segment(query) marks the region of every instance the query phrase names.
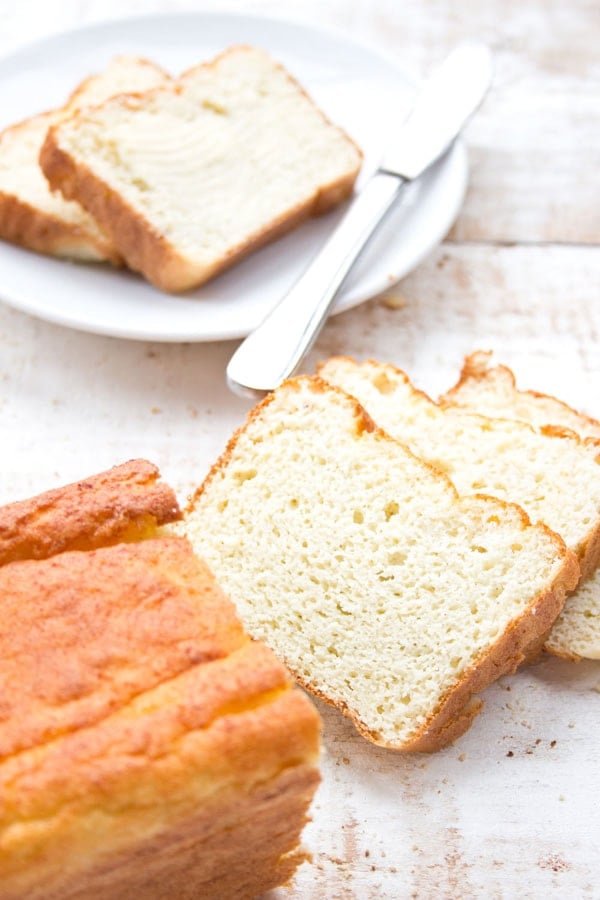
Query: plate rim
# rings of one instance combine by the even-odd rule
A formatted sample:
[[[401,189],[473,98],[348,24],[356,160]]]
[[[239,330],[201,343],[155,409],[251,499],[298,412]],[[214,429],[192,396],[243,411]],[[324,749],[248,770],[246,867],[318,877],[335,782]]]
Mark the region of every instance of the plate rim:
[[[156,26],[156,22],[165,21],[171,23],[175,21],[208,19],[218,21],[263,23],[285,30],[301,30],[307,38],[314,34],[350,49],[355,48],[392,68],[407,86],[415,86],[416,82],[389,51],[379,47],[369,40],[346,34],[340,29],[328,24],[315,24],[289,15],[256,11],[242,11],[230,6],[217,10],[201,7],[170,12],[156,11],[140,14],[113,15],[53,30],[31,41],[24,41],[0,56],[0,79],[3,67],[25,55],[56,43],[75,40],[79,34],[87,34],[104,30],[109,33],[120,27],[135,28],[136,24]],[[120,339],[166,343],[206,343],[242,339],[250,332],[245,328],[212,330],[178,331],[159,333],[138,328],[123,327],[118,323],[89,322],[52,308],[45,310],[15,289],[9,295],[0,284],[0,300],[11,308],[52,324],[82,332]],[[455,201],[420,252],[411,257],[409,268],[399,273],[389,284],[374,292],[367,289],[355,297],[335,305],[330,314],[334,316],[374,299],[390,289],[418,267],[422,262],[442,241],[453,225],[462,207],[468,185],[469,167],[465,143],[460,135],[436,165],[445,165],[451,158],[455,171]],[[15,245],[16,250],[26,253],[34,252]],[[189,301],[202,303],[202,298],[189,297]]]

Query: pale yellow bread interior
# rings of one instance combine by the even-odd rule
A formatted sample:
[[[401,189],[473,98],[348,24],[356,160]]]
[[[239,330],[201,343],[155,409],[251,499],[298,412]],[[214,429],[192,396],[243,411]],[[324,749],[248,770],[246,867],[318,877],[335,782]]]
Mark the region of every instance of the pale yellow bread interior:
[[[531,526],[520,508],[482,497],[459,498],[448,479],[377,428],[353,398],[318,379],[302,377],[286,383],[253,410],[243,428],[238,431],[185,512],[181,528],[213,569],[251,634],[269,645],[308,689],[343,710],[367,738],[392,749],[433,750],[454,739],[467,728],[479,705],[471,702],[472,694],[519,664],[527,647],[552,624],[579,575],[576,559],[546,526]]]
[[[94,220],[77,202],[65,200],[59,192],[53,192],[39,166],[39,155],[49,128],[71,115],[79,108],[100,103],[121,92],[145,91],[169,79],[164,71],[148,61],[136,57],[120,56],[112,60],[104,72],[86,79],[73,93],[64,107],[37,115],[10,127],[0,134],[0,236],[37,251],[89,261],[109,260],[118,261],[119,255],[106,234],[98,226]]]
[[[110,235],[129,265],[164,290],[183,290],[203,282],[242,255],[291,227],[309,214],[325,211],[350,194],[361,163],[360,151],[341,129],[331,124],[294,79],[263,51],[250,47],[236,47],[186,73],[173,86],[149,92],[138,98],[117,98],[96,109],[85,111],[52,131],[42,155],[43,169],[53,184],[69,197],[78,197]]]

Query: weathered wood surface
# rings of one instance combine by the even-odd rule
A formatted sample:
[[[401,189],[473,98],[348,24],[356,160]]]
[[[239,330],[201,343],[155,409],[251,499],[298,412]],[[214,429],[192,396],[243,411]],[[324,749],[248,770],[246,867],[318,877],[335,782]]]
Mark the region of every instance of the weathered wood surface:
[[[593,415],[600,416],[600,9],[597,3],[499,0],[484,4],[341,0],[285,0],[245,3],[238,0],[230,8],[289,16],[336,27],[396,55],[415,76],[463,37],[481,37],[493,46],[497,62],[496,86],[467,133],[471,164],[470,186],[465,206],[446,243],[389,294],[330,320],[306,366],[332,353],[387,359],[406,369],[420,387],[435,395],[454,383],[464,355],[477,348],[491,349],[515,370],[522,386],[548,390]],[[486,710],[461,742],[437,755],[401,757],[370,746],[337,713],[325,710],[324,779],[305,838],[315,856],[280,898],[427,898],[600,897],[600,823],[598,741],[600,667],[548,660],[528,671],[503,680],[486,692]],[[227,393],[222,372],[235,344],[179,345],[132,343],[72,332],[38,321],[0,304],[0,501],[18,498],[142,454],[155,461],[183,498],[201,479],[250,405]],[[59,28],[107,17],[162,9],[159,0],[82,0],[56,4],[25,0],[20,4],[0,2],[0,52]],[[193,8],[194,3],[169,3],[169,10]]]

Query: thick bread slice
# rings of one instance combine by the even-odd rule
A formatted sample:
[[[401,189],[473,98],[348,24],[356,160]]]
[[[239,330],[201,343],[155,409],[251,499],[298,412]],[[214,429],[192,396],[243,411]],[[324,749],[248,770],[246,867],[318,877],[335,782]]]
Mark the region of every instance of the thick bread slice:
[[[308,216],[328,210],[350,194],[361,163],[361,154],[355,144],[338,128],[331,124],[287,72],[260,50],[239,46],[185,74],[175,86],[149,92],[141,97],[124,97],[84,112],[50,131],[41,155],[42,166],[53,187],[60,189],[67,198],[80,200],[112,238],[131,269],[137,270],[161,289],[179,292],[204,282],[248,252],[284,232]]]
[[[583,413],[578,412],[556,398],[534,391],[518,390],[513,372],[505,366],[491,366],[491,353],[478,351],[466,358],[458,383],[439,400],[443,406],[458,406],[474,412],[524,421],[536,427],[549,426],[569,429],[588,441],[600,441],[600,422]],[[569,599],[548,640],[548,647],[557,654],[581,658],[600,659],[600,570],[596,570]]]
[[[93,219],[77,202],[65,200],[60,194],[52,192],[39,166],[39,154],[49,128],[85,106],[101,103],[118,93],[147,90],[164,82],[169,77],[161,69],[144,59],[121,56],[115,58],[103,73],[86,79],[73,93],[62,109],[40,114],[8,128],[0,134],[0,238],[43,253],[91,261],[107,260],[119,264],[121,258],[110,240]]]
[[[234,602],[247,629],[270,646],[305,687],[349,716],[363,735],[378,744],[400,750],[435,750],[463,734],[481,705],[470,698],[502,674],[514,671],[527,648],[552,624],[579,575],[576,559],[546,526],[532,526],[520,508],[488,498],[459,498],[448,479],[377,427],[354,398],[316,378],[301,377],[285,383],[252,411],[244,427],[235,435],[186,510],[181,527]]]
[[[119,542],[137,540],[152,535],[157,526],[175,521],[182,516],[173,490],[159,479],[159,472],[155,464],[138,458],[76,483],[45,492],[35,497],[0,507],[0,565],[18,560],[47,558],[67,550],[87,550]]]
[[[298,843],[318,781],[319,718],[313,706],[269,650],[245,635],[234,609],[184,539],[162,538],[89,551],[64,553],[42,561],[14,562],[0,568],[0,696],[3,702],[0,740],[0,894],[4,900],[100,900],[196,898],[223,900],[257,896],[288,880],[306,855]]]
[[[596,572],[600,556],[600,445],[580,440],[573,432],[562,429],[535,429],[523,422],[505,419],[492,419],[457,408],[442,408],[412,385],[406,374],[392,366],[372,361],[359,364],[344,358],[333,358],[320,367],[321,376],[353,394],[381,426],[409,445],[414,452],[447,473],[461,495],[480,493],[520,504],[534,522],[543,522],[563,537],[567,546],[578,555],[583,579]],[[579,652],[567,640],[558,645],[552,639],[545,644],[548,650],[575,658]]]

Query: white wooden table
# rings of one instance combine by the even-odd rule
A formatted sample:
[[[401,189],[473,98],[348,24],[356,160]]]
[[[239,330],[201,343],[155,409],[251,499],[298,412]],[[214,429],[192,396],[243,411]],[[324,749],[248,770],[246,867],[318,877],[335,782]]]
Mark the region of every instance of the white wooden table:
[[[334,27],[393,53],[417,76],[462,38],[477,37],[488,42],[496,54],[495,88],[466,134],[471,163],[470,187],[462,213],[445,243],[388,295],[331,319],[305,367],[332,353],[377,357],[405,368],[419,386],[435,395],[454,382],[464,354],[478,348],[491,349],[517,372],[521,386],[543,389],[596,416],[600,415],[600,10],[591,0],[443,4],[428,0],[264,0],[250,3],[237,0],[229,8],[285,15]],[[315,858],[277,898],[461,898],[600,898],[600,813],[599,780],[600,665],[592,662],[575,665],[551,659],[501,682],[485,692],[486,708],[469,733],[455,745],[433,756],[401,756],[369,746],[339,714],[325,710],[323,780],[305,836]],[[172,345],[122,341],[63,330],[0,305],[0,502],[15,499],[90,474],[137,455],[154,460],[182,498],[199,482],[250,405],[228,394],[222,374],[235,343]],[[156,0],[0,1],[0,53],[61,27],[168,8]],[[193,3],[170,2],[168,10],[195,8]],[[217,0],[202,7],[219,10]]]

